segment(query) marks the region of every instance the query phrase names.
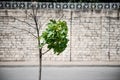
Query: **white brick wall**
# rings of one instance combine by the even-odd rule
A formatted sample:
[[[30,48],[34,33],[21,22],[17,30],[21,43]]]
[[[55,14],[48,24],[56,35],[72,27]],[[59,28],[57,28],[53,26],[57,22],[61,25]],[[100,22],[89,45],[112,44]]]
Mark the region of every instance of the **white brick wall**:
[[[87,12],[81,11],[73,11],[72,18],[72,26],[70,25],[71,23],[71,14],[70,10],[39,10],[38,13],[39,23],[40,21],[43,26],[41,31],[45,29],[45,25],[49,20],[50,19],[57,19],[61,16],[64,15],[62,19],[63,20],[67,21],[69,29],[69,41],[67,49],[60,55],[58,56],[53,54],[53,52],[51,51],[43,56],[43,61],[61,62],[62,61],[69,62],[71,58],[73,63],[76,62],[82,62],[86,61],[90,62],[90,61],[94,62],[98,61],[102,62],[107,63],[112,61],[113,63],[120,62],[120,20],[117,20],[117,14],[115,10],[110,11],[112,12],[110,15],[108,10],[106,14],[103,9],[100,13],[93,11],[94,12],[88,11]],[[35,30],[34,30],[26,24],[16,20],[10,16],[14,16],[20,20],[24,20],[28,22],[34,26],[34,21],[26,15],[30,14],[31,10],[14,10],[10,9],[12,10],[0,10],[0,61],[3,62],[29,62],[37,62],[38,60],[37,40],[34,38],[29,34],[23,31],[16,29],[11,28],[15,26],[15,27],[27,29],[36,34]],[[112,18],[107,18],[109,16]],[[109,58],[109,54],[110,56],[110,61]]]

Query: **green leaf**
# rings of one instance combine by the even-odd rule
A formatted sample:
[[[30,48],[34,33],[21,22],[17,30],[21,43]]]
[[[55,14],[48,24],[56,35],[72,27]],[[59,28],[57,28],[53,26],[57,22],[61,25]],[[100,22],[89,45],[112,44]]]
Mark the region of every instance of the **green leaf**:
[[[47,25],[47,26],[46,30],[42,33],[40,40],[41,44],[40,47],[43,47],[46,43],[48,45],[47,48],[52,49],[53,49],[54,53],[58,55],[62,52],[64,51],[67,46],[68,41],[67,37],[68,31],[67,23],[64,21],[59,20],[59,21],[54,20],[50,20],[50,21]]]

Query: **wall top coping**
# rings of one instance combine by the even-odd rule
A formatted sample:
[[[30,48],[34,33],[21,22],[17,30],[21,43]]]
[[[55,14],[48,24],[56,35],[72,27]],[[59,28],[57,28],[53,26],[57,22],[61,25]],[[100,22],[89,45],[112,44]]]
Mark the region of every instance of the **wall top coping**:
[[[71,9],[75,10],[73,9],[77,10],[81,9],[79,10],[84,9],[94,9],[98,10],[105,9],[112,9],[113,10],[120,9],[120,3],[61,3],[55,2],[57,3],[53,2],[55,3],[49,2],[10,2],[6,1],[8,2],[4,1],[0,1],[0,9],[30,9],[34,8],[41,9],[59,9],[57,10],[62,9]]]

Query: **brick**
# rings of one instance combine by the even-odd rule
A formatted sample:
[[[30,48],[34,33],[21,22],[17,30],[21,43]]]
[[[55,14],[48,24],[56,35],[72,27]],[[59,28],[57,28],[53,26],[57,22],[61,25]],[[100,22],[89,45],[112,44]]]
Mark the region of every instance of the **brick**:
[[[41,32],[45,29],[46,25],[44,23],[49,21],[51,18],[55,19],[59,18],[62,14],[64,14],[63,18],[60,19],[65,20],[66,20],[68,24],[69,32],[68,36],[69,40],[69,43],[67,49],[62,53],[58,56],[54,55],[52,50],[48,53],[43,56],[43,61],[69,61],[70,59],[70,53],[71,55],[73,63],[75,61],[106,61],[104,62],[108,61],[108,52],[110,48],[111,53],[110,51],[111,60],[116,61],[120,60],[120,56],[118,56],[116,55],[120,53],[119,47],[120,43],[119,41],[120,27],[119,28],[120,22],[117,20],[108,20],[110,19],[106,18],[106,14],[102,12],[98,14],[98,13],[93,12],[93,16],[90,11],[86,12],[78,11],[78,13],[75,11],[73,11],[72,19],[72,27],[71,24],[71,20],[70,11],[66,11],[62,10],[58,11],[52,10],[39,10],[38,16],[39,14],[39,22],[40,20],[42,24],[44,24],[44,27],[40,28],[42,29]],[[16,29],[10,28],[14,26],[19,28],[26,29],[33,32],[35,34],[36,34],[35,30],[34,30],[26,24],[16,20],[10,16],[14,16],[20,19],[21,20],[26,21],[33,25],[34,27],[34,23],[31,18],[27,17],[26,18],[25,10],[8,10],[8,16],[4,15],[4,10],[3,13],[0,9],[0,34],[0,60],[3,61],[7,62],[8,61],[15,61],[19,62],[21,61],[25,62],[30,61],[38,61],[38,54],[37,43],[36,39],[32,39],[34,38],[26,32]],[[113,12],[112,14],[109,14],[109,16],[113,16],[113,14],[117,14]],[[4,21],[9,21],[8,23],[4,23]],[[28,13],[30,12],[28,9]],[[47,20],[47,17],[48,18],[50,19]]]

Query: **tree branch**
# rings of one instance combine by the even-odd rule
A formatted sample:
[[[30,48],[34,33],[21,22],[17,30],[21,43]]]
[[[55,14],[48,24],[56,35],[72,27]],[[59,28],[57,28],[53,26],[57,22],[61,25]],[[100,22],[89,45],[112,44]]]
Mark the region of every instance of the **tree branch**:
[[[29,33],[36,38],[38,37],[36,36],[32,33],[29,31],[28,30],[15,27],[11,27],[14,28],[15,28],[22,31],[27,31],[25,32]]]
[[[43,53],[41,54],[43,55],[49,51],[51,50],[49,49]]]
[[[41,22],[37,23],[39,24],[39,28],[40,30],[42,26],[43,28],[46,23],[50,18],[47,18],[43,23],[45,24],[41,24]],[[62,17],[63,18],[64,15],[62,15],[61,17],[60,15],[60,18],[58,18],[59,21]]]
[[[29,23],[25,21],[23,21],[15,17],[11,16],[12,17],[16,20],[17,20],[26,24],[34,29],[35,29],[34,26],[33,26]]]
[[[63,15],[57,20],[61,20],[61,17],[62,19],[64,15]]]
[[[46,23],[50,18],[47,18],[43,23],[45,24],[41,24],[41,22],[37,23],[39,24],[39,28],[40,30],[42,26],[43,28]]]

